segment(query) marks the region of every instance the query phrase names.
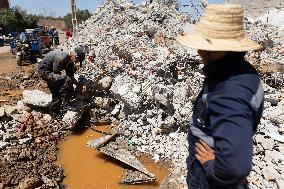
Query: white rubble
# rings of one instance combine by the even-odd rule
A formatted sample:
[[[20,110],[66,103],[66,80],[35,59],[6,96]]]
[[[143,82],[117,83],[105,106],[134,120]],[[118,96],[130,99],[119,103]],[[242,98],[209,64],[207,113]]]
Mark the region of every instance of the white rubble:
[[[68,110],[65,114],[62,119],[63,122],[66,126],[66,128],[71,130],[75,127],[77,123],[81,118],[83,114],[83,111],[81,110],[76,111],[72,111]]]
[[[39,107],[47,107],[50,103],[52,100],[52,95],[39,90],[24,90],[23,93],[23,100],[25,104],[34,106]]]

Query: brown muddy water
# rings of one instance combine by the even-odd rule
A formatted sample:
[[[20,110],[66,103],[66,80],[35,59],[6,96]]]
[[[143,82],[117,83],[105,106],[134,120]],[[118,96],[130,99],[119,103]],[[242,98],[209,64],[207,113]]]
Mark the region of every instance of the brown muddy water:
[[[123,164],[119,161],[113,158],[103,154],[96,150],[90,148],[86,146],[87,141],[92,139],[99,138],[106,135],[101,134],[90,129],[88,129],[83,132],[79,134],[74,134],[68,138],[60,144],[60,149],[58,163],[62,165],[66,177],[63,182],[67,189],[158,189],[164,178],[168,172],[168,166],[165,164],[157,164],[153,163],[150,159],[144,157],[140,159],[143,164],[150,172],[154,173],[157,179],[156,181],[151,183],[131,185],[119,184],[123,177]],[[99,126],[100,130],[106,130],[106,128]]]

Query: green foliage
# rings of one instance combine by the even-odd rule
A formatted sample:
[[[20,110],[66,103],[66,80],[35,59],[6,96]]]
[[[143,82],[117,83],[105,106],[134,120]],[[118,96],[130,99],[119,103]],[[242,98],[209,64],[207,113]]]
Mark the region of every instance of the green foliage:
[[[90,10],[79,10],[78,8],[76,15],[77,13],[77,18],[78,24],[80,24],[85,21],[93,15],[88,11]],[[71,13],[70,13],[66,15],[63,19],[65,23],[67,28],[72,28],[72,17]]]
[[[3,28],[5,33],[12,32],[13,30],[13,32],[17,31],[18,32],[23,31],[28,28],[33,28],[37,27],[38,17],[33,15],[29,15],[25,12],[27,11],[22,10],[19,8],[12,8],[14,9],[6,10],[0,10],[0,28]]]

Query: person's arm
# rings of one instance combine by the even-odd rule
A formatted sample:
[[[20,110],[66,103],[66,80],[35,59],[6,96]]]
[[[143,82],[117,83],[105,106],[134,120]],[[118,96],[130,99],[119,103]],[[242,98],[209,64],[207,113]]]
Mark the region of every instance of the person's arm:
[[[244,178],[250,173],[251,169],[253,150],[253,121],[254,123],[253,112],[249,102],[252,96],[251,91],[239,85],[235,85],[228,90],[218,92],[208,97],[208,104],[210,115],[210,126],[212,129],[212,136],[214,139],[215,144],[214,149],[215,159],[206,162],[203,166],[206,172],[206,176],[209,182],[214,183],[214,185],[223,185],[223,186],[235,184]]]
[[[67,63],[65,62],[68,61],[68,55],[66,54],[67,55],[61,54],[56,54],[54,58],[53,57],[52,71],[49,75],[48,78],[51,79],[55,80],[59,78],[60,76],[61,78],[61,73],[60,73],[62,70],[63,65]]]

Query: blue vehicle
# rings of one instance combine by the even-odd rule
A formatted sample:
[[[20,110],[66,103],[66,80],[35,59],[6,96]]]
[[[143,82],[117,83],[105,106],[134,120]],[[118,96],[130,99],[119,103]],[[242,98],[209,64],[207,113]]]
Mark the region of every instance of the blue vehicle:
[[[29,29],[30,30],[26,30],[26,32],[23,32],[20,34],[19,41],[21,43],[17,44],[17,48],[16,57],[17,65],[22,66],[24,61],[25,62],[31,63],[36,62],[37,58],[42,56],[42,43],[40,37]]]

